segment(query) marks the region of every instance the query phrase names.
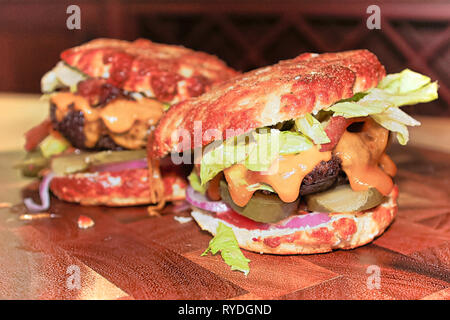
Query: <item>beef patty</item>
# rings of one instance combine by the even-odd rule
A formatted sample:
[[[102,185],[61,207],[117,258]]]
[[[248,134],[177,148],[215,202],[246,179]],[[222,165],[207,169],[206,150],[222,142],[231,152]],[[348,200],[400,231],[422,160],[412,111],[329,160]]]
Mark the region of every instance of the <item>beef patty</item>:
[[[322,161],[317,165],[314,168],[311,172],[307,174],[303,180],[301,185],[299,194],[302,196],[315,193],[324,191],[330,188],[335,185],[340,184],[345,184],[348,180],[346,174],[342,171],[341,166],[341,161],[338,157],[333,155],[331,160],[327,161]],[[265,190],[258,190],[262,193],[269,194],[272,192]]]
[[[322,161],[309,173],[305,177],[302,182],[300,189],[300,194],[302,196],[327,190],[337,182],[341,183],[345,182],[346,178],[345,174],[341,168],[341,160],[337,156],[333,155],[331,160],[327,161]]]
[[[99,150],[123,150],[124,148],[115,143],[109,135],[102,135],[98,140],[94,148],[87,148],[85,144],[86,137],[84,131],[85,120],[82,112],[74,109],[69,106],[69,110],[61,121],[56,120],[56,105],[52,103],[50,105],[50,118],[52,123],[53,129],[60,133],[76,148],[82,149]]]
[[[51,102],[50,105],[50,117],[54,129],[59,132],[75,147],[80,149],[97,150],[123,150],[127,148],[118,144],[112,139],[104,125],[100,121],[97,127],[101,134],[99,135],[94,147],[87,147],[85,131],[86,121],[82,111],[76,110],[73,105],[70,105],[62,120],[58,121],[56,114],[56,110],[57,106]],[[94,108],[101,108],[105,106],[111,101],[118,98],[130,100],[134,100],[129,93],[115,87],[108,83],[104,79],[96,78],[89,78],[82,81],[77,84],[77,94],[82,96],[88,100],[90,105]],[[63,91],[68,90],[66,87]]]

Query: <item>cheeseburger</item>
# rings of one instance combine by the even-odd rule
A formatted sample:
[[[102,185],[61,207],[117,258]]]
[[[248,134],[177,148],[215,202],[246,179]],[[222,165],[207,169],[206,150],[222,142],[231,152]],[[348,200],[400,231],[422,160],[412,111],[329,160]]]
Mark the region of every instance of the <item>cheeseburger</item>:
[[[195,166],[189,177],[190,185],[187,191],[187,199],[192,206],[192,216],[202,229],[215,235],[209,249],[214,253],[221,250],[235,268],[247,263],[232,253],[233,246],[260,253],[281,254],[306,254],[327,252],[336,249],[351,249],[370,242],[387,228],[396,215],[398,190],[393,180],[397,168],[386,152],[390,136],[394,133],[402,146],[408,142],[408,126],[416,126],[420,124],[398,107],[436,99],[438,86],[427,77],[407,69],[399,73],[386,75],[385,69],[374,54],[366,50],[316,54],[309,53],[240,75],[220,84],[201,96],[184,101],[171,108],[160,121],[154,133],[150,154],[155,157],[163,157],[172,152],[172,158],[179,158],[181,153],[194,153]]]
[[[184,198],[187,183],[181,169],[174,169],[169,159],[163,160],[160,166],[152,165],[153,185],[148,184],[148,164],[152,159],[147,158],[145,147],[149,136],[162,115],[174,104],[205,92],[214,84],[234,76],[236,72],[227,67],[225,63],[214,56],[179,46],[161,44],[142,39],[132,42],[110,39],[98,39],[62,52],[60,62],[42,78],[41,85],[44,95],[50,102],[49,118],[25,134],[27,157],[19,166],[27,176],[45,176],[40,187],[41,204],[36,204],[30,199],[24,200],[27,207],[34,211],[45,210],[49,204],[48,188],[60,199],[85,205],[126,206],[153,203]]]

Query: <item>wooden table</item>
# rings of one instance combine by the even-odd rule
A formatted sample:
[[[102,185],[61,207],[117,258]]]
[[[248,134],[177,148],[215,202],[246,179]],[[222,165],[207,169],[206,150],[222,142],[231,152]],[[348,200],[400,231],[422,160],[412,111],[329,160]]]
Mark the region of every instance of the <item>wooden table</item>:
[[[243,252],[251,260],[249,276],[231,271],[219,256],[200,256],[211,238],[193,222],[181,223],[175,220],[174,216],[189,216],[189,212],[173,213],[170,206],[162,217],[149,217],[144,207],[126,208],[82,207],[53,199],[50,211],[61,217],[28,222],[17,219],[23,209],[20,205],[24,195],[36,195],[37,184],[23,178],[10,167],[23,156],[21,136],[26,129],[46,116],[47,106],[35,96],[13,95],[0,95],[0,106],[2,113],[0,121],[0,202],[2,206],[20,204],[12,208],[0,208],[0,298],[41,299],[304,299],[450,299],[450,142],[448,128],[450,119],[419,118],[423,123],[423,128],[411,130],[412,141],[407,147],[391,146],[390,153],[400,169],[396,178],[400,191],[398,216],[389,229],[371,244],[353,250],[306,256],[275,256]],[[83,230],[78,228],[77,220],[80,215],[87,215],[95,221],[95,227]],[[368,280],[373,273],[373,268],[380,268],[380,288],[369,289]],[[76,274],[80,274],[80,282],[74,281]]]

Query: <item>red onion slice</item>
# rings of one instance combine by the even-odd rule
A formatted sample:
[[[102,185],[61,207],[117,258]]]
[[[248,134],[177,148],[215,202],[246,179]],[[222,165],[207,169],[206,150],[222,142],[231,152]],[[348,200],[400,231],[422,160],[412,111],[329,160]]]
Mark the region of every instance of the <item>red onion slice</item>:
[[[35,203],[31,198],[28,198],[24,199],[24,203],[28,210],[33,212],[37,212],[47,210],[50,206],[50,196],[49,189],[50,183],[54,176],[54,173],[51,172],[44,176],[44,177],[40,184],[39,189],[39,194],[41,202],[41,204],[40,205]]]
[[[89,168],[89,171],[94,172],[103,172],[107,171],[110,172],[127,170],[136,169],[143,169],[148,167],[147,159],[145,158],[143,159],[133,160],[121,162],[117,162],[98,165],[95,165]]]
[[[177,213],[190,209],[190,204],[188,202],[184,201],[183,202],[178,204],[173,207],[172,211],[175,213]]]
[[[212,201],[208,200],[205,196],[200,193],[196,191],[190,186],[188,186],[186,193],[186,201],[187,201],[192,205],[201,209],[214,212],[225,212],[231,210],[231,208],[225,203],[221,201]]]

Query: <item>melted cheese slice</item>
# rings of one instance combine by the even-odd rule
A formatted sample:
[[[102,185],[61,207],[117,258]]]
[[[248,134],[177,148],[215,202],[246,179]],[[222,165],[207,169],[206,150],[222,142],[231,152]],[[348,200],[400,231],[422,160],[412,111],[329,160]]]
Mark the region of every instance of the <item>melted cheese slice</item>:
[[[76,110],[83,112],[84,118],[89,122],[101,119],[107,128],[114,133],[122,133],[130,130],[136,120],[139,120],[150,125],[156,124],[163,114],[164,110],[163,104],[155,100],[144,98],[136,101],[123,99],[116,99],[110,102],[104,108],[95,108],[91,107],[87,99],[83,97],[70,92],[62,92],[53,96],[51,100],[57,107],[56,117],[60,122],[71,106]]]
[[[259,183],[264,183],[271,186],[279,196],[282,201],[287,202],[294,202],[298,197],[301,183],[306,175],[318,164],[322,161],[327,161],[331,159],[331,152],[320,152],[318,148],[315,146],[307,150],[298,154],[288,155],[280,155],[272,164],[269,170],[261,172],[251,171],[241,164],[234,165],[224,170],[225,178],[228,184],[230,194],[234,202],[239,206],[245,206],[251,198],[255,191],[249,191],[248,186]]]

